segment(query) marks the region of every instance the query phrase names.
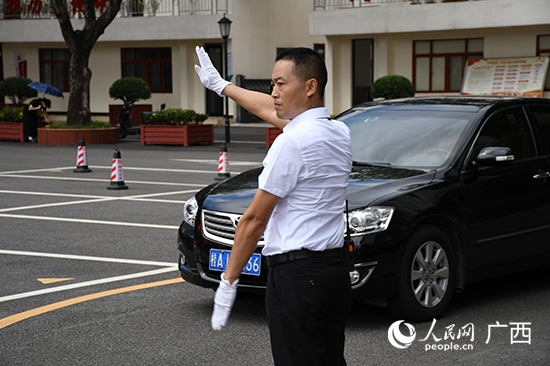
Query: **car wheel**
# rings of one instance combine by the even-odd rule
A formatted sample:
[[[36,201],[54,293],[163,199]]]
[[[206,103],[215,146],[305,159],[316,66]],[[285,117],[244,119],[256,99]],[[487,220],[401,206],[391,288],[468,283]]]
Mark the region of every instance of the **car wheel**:
[[[401,258],[397,277],[398,295],[388,301],[388,307],[391,313],[398,318],[410,321],[429,321],[439,316],[450,304],[454,290],[455,277],[456,271],[454,252],[451,243],[445,234],[438,228],[431,226],[422,226],[415,231],[406,242]]]

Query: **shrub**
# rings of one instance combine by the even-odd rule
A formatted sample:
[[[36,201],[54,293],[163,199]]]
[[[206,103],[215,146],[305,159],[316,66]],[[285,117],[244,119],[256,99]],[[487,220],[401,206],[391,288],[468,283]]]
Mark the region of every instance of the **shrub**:
[[[111,86],[109,90],[109,96],[114,99],[120,99],[124,102],[131,100],[135,101],[149,99],[151,95],[150,87],[143,79],[135,77],[125,77],[115,81]]]
[[[396,75],[389,75],[380,78],[375,81],[371,89],[371,93],[373,98],[377,98],[394,99],[399,98],[414,97],[414,88],[412,83],[406,78],[402,76]]]
[[[174,109],[170,108],[155,112],[155,113],[144,116],[144,123],[151,125],[177,125],[200,124],[208,118],[208,114],[197,114],[194,110],[186,109]]]
[[[91,121],[89,125],[82,126],[78,126],[63,124],[62,123],[49,125],[48,128],[53,129],[100,129],[112,127],[109,123],[105,122],[93,121]]]
[[[26,99],[29,98],[35,97],[38,95],[38,91],[27,86],[32,80],[28,78],[22,77],[8,77],[0,82],[0,96],[7,96],[13,104],[23,104]]]
[[[23,120],[23,109],[21,106],[20,108],[7,106],[0,110],[0,122],[22,122]]]

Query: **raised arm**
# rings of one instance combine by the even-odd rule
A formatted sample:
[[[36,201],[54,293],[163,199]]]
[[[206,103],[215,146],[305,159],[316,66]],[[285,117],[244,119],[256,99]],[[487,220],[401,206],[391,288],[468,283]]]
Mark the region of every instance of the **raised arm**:
[[[213,65],[208,55],[203,48],[196,46],[196,52],[201,66],[195,65],[195,69],[203,85],[207,88],[217,93],[220,97],[226,95],[251,113],[281,129],[290,121],[281,119],[276,116],[272,97],[267,94],[259,92],[247,90],[243,88],[234,85],[228,81],[224,80]]]

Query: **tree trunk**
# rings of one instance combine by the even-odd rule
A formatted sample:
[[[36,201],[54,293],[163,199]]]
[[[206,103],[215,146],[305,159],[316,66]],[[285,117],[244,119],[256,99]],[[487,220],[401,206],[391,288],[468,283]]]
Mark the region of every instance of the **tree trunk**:
[[[71,49],[70,72],[70,81],[69,79],[70,93],[67,114],[67,125],[85,125],[89,124],[91,120],[90,101],[90,84],[92,73],[88,66],[89,52],[86,54],[86,50],[75,50]]]
[[[69,82],[70,94],[67,115],[67,125],[88,125],[91,119],[90,102],[90,84],[92,73],[88,66],[89,58],[92,50],[95,44],[108,25],[111,23],[120,9],[121,0],[110,0],[106,10],[96,20],[95,4],[95,0],[82,0],[82,9],[78,10],[84,12],[85,24],[82,30],[75,30],[72,25],[70,19],[64,0],[52,0],[52,5],[57,18],[59,22],[62,34],[70,51],[71,57],[70,61]]]

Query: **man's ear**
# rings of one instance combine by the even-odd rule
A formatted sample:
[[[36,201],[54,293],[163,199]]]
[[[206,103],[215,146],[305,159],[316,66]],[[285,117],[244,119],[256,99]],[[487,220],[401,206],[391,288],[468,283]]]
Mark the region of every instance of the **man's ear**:
[[[310,97],[316,94],[318,86],[318,83],[316,79],[312,78],[313,79],[309,79],[306,83],[307,92],[307,96]]]

